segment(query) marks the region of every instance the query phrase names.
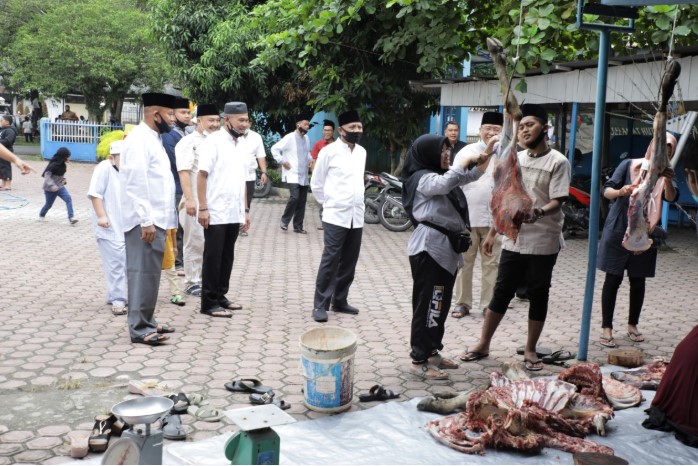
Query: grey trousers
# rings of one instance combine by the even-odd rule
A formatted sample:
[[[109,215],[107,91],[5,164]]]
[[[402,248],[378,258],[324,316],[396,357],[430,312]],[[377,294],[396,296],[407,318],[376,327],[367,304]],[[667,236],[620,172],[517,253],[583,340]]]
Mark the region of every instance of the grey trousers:
[[[347,304],[348,293],[353,280],[360,251],[363,228],[345,228],[329,223],[323,222],[324,232],[324,249],[317,276],[314,300],[314,309],[320,309],[329,310],[330,303],[342,305]]]
[[[157,331],[157,323],[154,317],[154,313],[158,296],[165,245],[165,230],[156,226],[156,238],[149,246],[141,238],[141,227],[137,226],[125,233],[127,281],[128,285],[128,313],[127,317],[130,337],[135,338]]]

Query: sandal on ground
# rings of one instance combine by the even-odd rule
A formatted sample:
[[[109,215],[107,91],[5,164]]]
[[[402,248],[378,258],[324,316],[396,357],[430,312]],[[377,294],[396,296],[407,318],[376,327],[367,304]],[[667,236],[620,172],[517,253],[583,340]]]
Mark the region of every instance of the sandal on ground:
[[[201,406],[209,404],[207,399],[206,401],[203,395],[198,393],[196,393],[188,395],[189,403],[189,405]]]
[[[117,316],[127,315],[127,311],[126,307],[117,307],[115,306],[111,308],[112,315]]]
[[[164,417],[162,422],[162,426],[163,438],[171,440],[181,440],[186,439],[187,434],[182,424],[181,418],[179,414],[171,414]]]
[[[174,403],[171,409],[171,413],[176,414],[185,414],[190,404],[190,399],[182,392],[177,393],[179,394],[173,395],[168,396]]]
[[[459,357],[460,360],[466,362],[472,362],[480,360],[488,357],[490,353],[486,353],[478,351],[466,351],[467,352],[462,353]]]
[[[70,440],[70,456],[73,458],[83,458],[88,455],[89,449],[89,442],[90,432],[86,431],[72,431],[67,434]]]
[[[159,334],[156,332],[152,332],[147,334],[131,338],[131,343],[138,343],[153,346],[157,346],[161,344],[165,341],[169,339],[169,337]]]
[[[208,422],[214,422],[218,421],[222,418],[222,414],[216,409],[210,406],[194,406],[192,405],[188,408],[187,413],[197,418],[198,420]]]
[[[428,363],[433,365],[441,369],[459,369],[459,364],[452,360],[445,358],[439,354],[437,354],[428,358]]]
[[[576,358],[576,353],[572,353],[566,350],[559,350],[552,353],[551,355],[542,357],[541,359],[544,364],[551,364],[562,365],[563,362],[572,359]]]
[[[175,332],[175,328],[170,326],[166,324],[161,324],[157,326],[157,328],[156,332],[159,334],[173,333]]]
[[[609,337],[601,336],[599,338],[599,343],[603,346],[610,348],[615,348],[618,346],[615,342],[613,337]]]
[[[112,426],[112,435],[115,436],[121,436],[122,432],[131,428],[131,426],[123,421],[117,418],[116,419]]]
[[[231,318],[233,314],[229,311],[224,309],[218,308],[214,308],[216,309],[206,310],[207,311],[201,310],[200,313],[203,314],[213,317],[227,318]]]
[[[269,387],[262,385],[258,379],[249,378],[245,378],[229,382],[224,384],[225,389],[232,392],[253,393],[262,394],[269,393],[273,393],[273,389]]]
[[[552,354],[552,350],[548,348],[542,347],[536,347],[536,353],[537,357],[541,358],[545,356],[549,356]],[[525,347],[521,346],[517,348],[517,354],[520,355],[524,355]]]
[[[271,404],[274,400],[274,392],[268,392],[263,394],[255,393],[251,393],[249,396],[249,401],[253,404],[258,405],[262,405]]]
[[[399,398],[400,394],[396,393],[391,390],[387,389],[380,385],[375,385],[369,390],[369,394],[360,395],[358,399],[362,402],[382,401]]]
[[[425,380],[445,380],[449,379],[449,374],[443,371],[437,367],[427,363],[416,364],[412,363],[411,362],[408,372]]]
[[[638,332],[627,332],[627,335],[630,340],[634,342],[644,342],[645,338],[642,333]]]
[[[112,433],[112,426],[116,419],[115,415],[100,415],[95,417],[95,423],[92,432],[89,437],[88,441],[89,449],[94,452],[102,452],[106,450]]]
[[[186,302],[183,296],[176,294],[171,297],[170,302],[173,304],[180,306],[185,306]]]
[[[286,410],[290,409],[291,405],[284,400],[282,399],[275,399],[273,402],[274,405],[283,410]]]
[[[219,303],[221,308],[229,310],[242,310],[243,306],[239,304],[233,303],[229,301],[225,301],[220,303]]]
[[[534,361],[527,358],[525,358],[524,361],[524,368],[529,371],[534,372],[541,371],[543,368],[543,361],[539,359]]]

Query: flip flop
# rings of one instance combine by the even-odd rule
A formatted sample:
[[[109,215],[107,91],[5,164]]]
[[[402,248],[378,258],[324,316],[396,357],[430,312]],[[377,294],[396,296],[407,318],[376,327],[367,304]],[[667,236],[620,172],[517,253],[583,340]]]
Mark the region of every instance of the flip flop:
[[[162,422],[162,426],[163,438],[171,440],[181,440],[186,439],[187,434],[185,429],[183,427],[180,415],[177,414],[166,415]]]
[[[161,324],[157,326],[157,328],[156,332],[159,334],[173,333],[175,332],[175,328],[170,326],[166,324]]]
[[[273,395],[273,389],[269,387],[262,385],[260,381],[256,379],[250,378],[245,378],[223,384],[227,390],[232,392],[253,393],[263,394],[271,392]]]
[[[358,399],[362,402],[382,401],[399,398],[400,394],[396,393],[391,390],[387,389],[380,385],[375,385],[369,389],[369,394],[360,395]]]
[[[540,371],[544,368],[542,366],[543,362],[543,361],[539,359],[534,361],[527,358],[525,358],[524,361],[524,368],[529,371],[534,372]],[[540,368],[536,365],[541,364]]]
[[[572,353],[566,350],[559,350],[552,353],[551,355],[542,357],[541,359],[544,364],[560,364],[568,360],[576,358],[576,353]]]
[[[461,361],[468,362],[472,362],[480,360],[488,357],[490,353],[485,353],[477,351],[466,351],[466,352],[460,355],[459,358]]]
[[[541,347],[536,347],[536,355],[540,358],[544,357],[545,356],[549,356],[553,353],[552,352],[549,348]],[[517,348],[517,354],[520,355],[524,355],[525,346],[521,346]]]
[[[644,342],[645,340],[644,336],[642,333],[636,332],[627,332],[627,335],[630,340],[634,342]]]
[[[284,400],[280,399],[273,401],[273,404],[283,410],[287,410],[290,409],[291,405]]]
[[[187,413],[197,418],[198,420],[208,422],[213,422],[220,421],[223,415],[216,409],[210,406],[194,406],[192,405],[188,408]]]
[[[615,342],[613,337],[608,338],[600,335],[599,339],[599,343],[603,346],[610,348],[616,348],[617,344]]]
[[[124,307],[112,307],[111,311],[112,313],[112,315],[117,316],[126,315],[127,313],[127,309]]]
[[[220,308],[217,308],[205,311],[200,311],[200,313],[213,317],[227,318],[231,318],[233,314],[229,311],[224,309]]]
[[[131,343],[138,343],[147,345],[152,346],[157,346],[161,344],[165,341],[169,339],[169,337],[161,335],[156,332],[152,332],[145,335],[141,335],[131,338]]]
[[[177,393],[179,394],[173,395],[168,396],[174,403],[170,413],[177,414],[182,414],[186,413],[188,408],[190,405],[190,401],[186,395],[182,392]]]
[[[256,393],[252,393],[249,395],[249,399],[252,404],[258,405],[262,405],[271,404],[274,400],[274,392],[268,392],[262,394]]]
[[[209,404],[207,400],[205,400],[204,396],[198,393],[195,393],[188,396],[189,401],[189,405],[201,406]]]
[[[240,310],[244,309],[242,305],[233,303],[229,301],[222,303],[220,303],[220,307],[229,310]]]
[[[83,458],[88,455],[89,447],[89,440],[90,432],[86,431],[72,431],[67,434],[70,440],[70,456],[73,458]]]

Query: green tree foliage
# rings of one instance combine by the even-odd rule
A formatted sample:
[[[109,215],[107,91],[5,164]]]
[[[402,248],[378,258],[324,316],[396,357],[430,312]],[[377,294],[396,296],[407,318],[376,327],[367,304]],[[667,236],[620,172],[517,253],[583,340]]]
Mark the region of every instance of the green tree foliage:
[[[19,27],[16,36],[9,49],[9,59],[12,69],[10,84],[16,89],[40,89],[42,93],[53,96],[63,96],[70,92],[78,92],[85,96],[90,119],[100,120],[105,109],[101,105],[104,101],[119,113],[121,108],[120,103],[132,85],[162,87],[166,73],[166,61],[150,35],[149,22],[146,13],[138,7],[134,0],[115,0],[108,2],[97,0],[64,0],[59,2],[44,2],[44,9],[38,8],[28,21]]]

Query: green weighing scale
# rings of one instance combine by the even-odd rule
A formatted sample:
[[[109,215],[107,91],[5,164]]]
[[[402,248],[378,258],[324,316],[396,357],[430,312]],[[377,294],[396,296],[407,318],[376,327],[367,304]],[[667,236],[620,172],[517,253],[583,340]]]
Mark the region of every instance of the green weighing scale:
[[[225,446],[225,456],[234,465],[279,465],[280,439],[272,427],[293,423],[295,419],[273,404],[264,405],[227,411],[224,414],[241,429],[228,440]]]

